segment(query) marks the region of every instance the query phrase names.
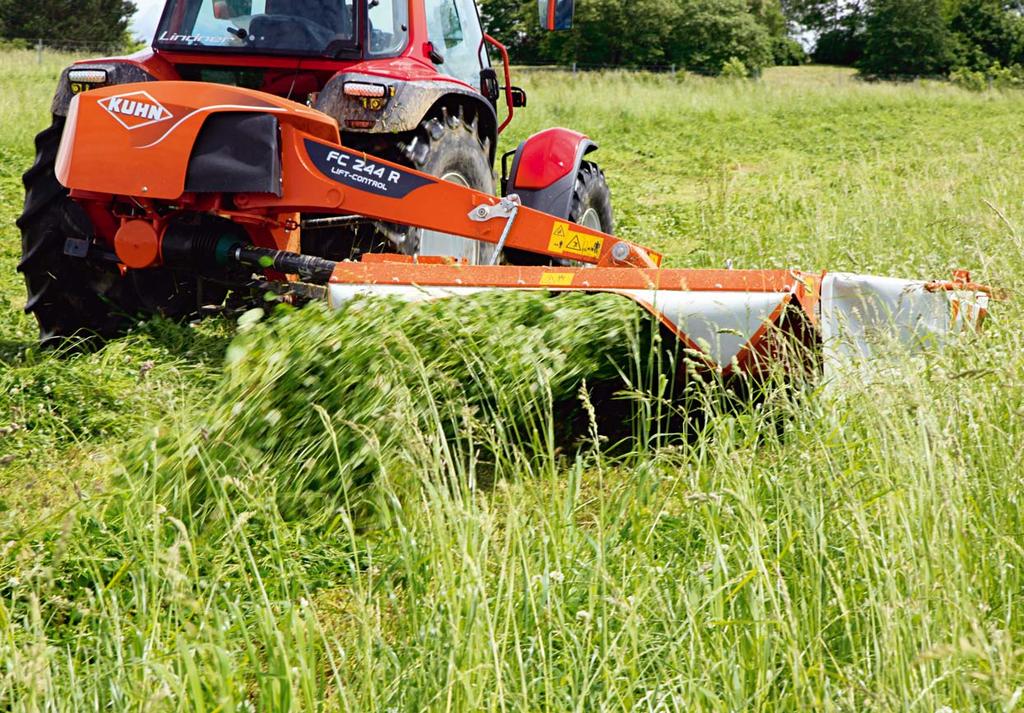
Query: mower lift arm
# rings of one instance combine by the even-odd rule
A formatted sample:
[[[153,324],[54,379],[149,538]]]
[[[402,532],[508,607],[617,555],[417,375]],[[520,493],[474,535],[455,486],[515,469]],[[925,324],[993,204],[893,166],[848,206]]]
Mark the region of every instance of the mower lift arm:
[[[658,267],[662,258],[661,254],[612,236],[521,205],[510,211],[508,201],[360,152],[312,136],[285,122],[281,127],[282,153],[282,188],[280,197],[264,193],[237,194],[233,200],[238,209],[246,212],[354,214],[497,244],[504,238],[503,247],[606,267]]]

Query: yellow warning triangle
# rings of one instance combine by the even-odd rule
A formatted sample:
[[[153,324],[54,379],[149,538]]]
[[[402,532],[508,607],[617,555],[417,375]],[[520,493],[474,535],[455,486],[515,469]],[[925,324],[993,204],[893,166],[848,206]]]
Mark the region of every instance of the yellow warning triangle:
[[[583,248],[578,235],[574,235],[573,238],[566,247],[569,249],[579,251],[583,250]]]
[[[552,233],[552,237],[560,238],[564,237],[564,226],[560,224],[557,224]]]

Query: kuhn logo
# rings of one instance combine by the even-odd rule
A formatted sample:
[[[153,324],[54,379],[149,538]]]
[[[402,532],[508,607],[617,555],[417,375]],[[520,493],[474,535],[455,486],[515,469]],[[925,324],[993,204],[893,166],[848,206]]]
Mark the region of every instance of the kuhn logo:
[[[123,126],[127,129],[132,130],[164,121],[173,118],[172,114],[162,105],[145,91],[141,91],[128,94],[110,97],[99,102],[101,106]]]

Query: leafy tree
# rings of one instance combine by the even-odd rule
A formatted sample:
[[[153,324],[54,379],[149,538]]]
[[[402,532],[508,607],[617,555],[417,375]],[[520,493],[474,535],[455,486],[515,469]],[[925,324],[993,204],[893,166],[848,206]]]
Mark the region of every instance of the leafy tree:
[[[847,25],[849,16],[865,16],[869,0],[781,0],[781,8],[787,20],[805,29],[816,31],[822,33],[829,32]]]
[[[949,25],[955,37],[956,66],[983,71],[989,68],[995,61],[1006,67],[1024,62],[1024,20],[1019,13],[1019,9],[1005,4],[999,0],[965,0],[957,9]]]
[[[126,42],[130,19],[137,9],[135,3],[128,0],[34,0],[30,3],[23,0],[0,0],[0,23],[5,37],[40,38],[53,44],[72,46],[84,44],[103,44],[118,45]]]
[[[949,70],[953,57],[952,38],[943,15],[941,0],[875,0],[867,19],[864,55],[857,66],[866,74],[872,76],[913,76],[943,74]]]
[[[619,0],[579,0],[577,4],[575,28],[572,32],[544,33],[541,43],[541,50],[543,54],[558,62],[578,62],[585,65],[649,65],[666,63],[675,19],[680,10],[678,0],[633,0],[626,2]]]
[[[482,21],[487,32],[510,48],[510,52],[514,52],[532,36],[539,36],[539,17],[535,0],[479,0]]]
[[[866,39],[865,16],[858,10],[852,12],[837,20],[834,26],[819,35],[812,56],[815,63],[847,66],[854,66],[859,62],[864,53]]]
[[[771,38],[772,63],[777,66],[798,66],[804,64],[808,58],[807,54],[803,47],[800,43],[788,36],[776,36]]]
[[[755,73],[772,63],[771,38],[767,29],[754,18],[744,0],[682,0],[680,4],[681,9],[674,29],[670,55],[673,60],[695,71],[711,74],[719,74],[726,63],[735,58],[746,66],[748,70]]]
[[[772,37],[784,37],[788,35],[788,23],[779,0],[748,0],[748,10],[755,20],[765,28]]]

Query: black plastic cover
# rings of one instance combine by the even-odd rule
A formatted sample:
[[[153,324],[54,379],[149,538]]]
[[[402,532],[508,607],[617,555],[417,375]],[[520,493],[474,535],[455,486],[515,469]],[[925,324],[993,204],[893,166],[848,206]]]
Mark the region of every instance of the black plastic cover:
[[[214,114],[207,119],[194,145],[187,172],[185,190],[189,192],[269,193],[280,197],[282,171],[277,118],[267,113],[230,112]]]

